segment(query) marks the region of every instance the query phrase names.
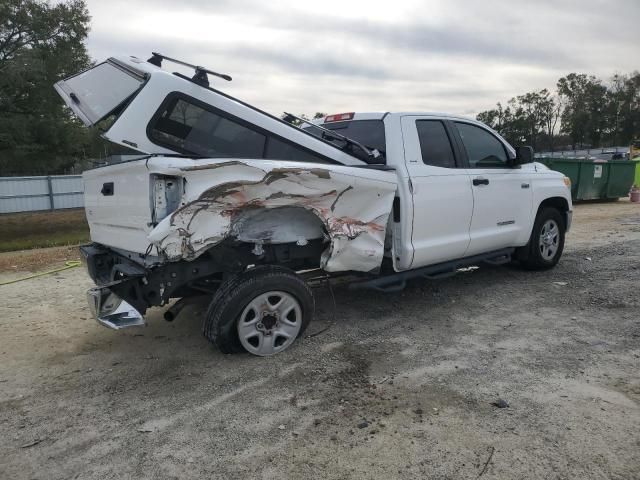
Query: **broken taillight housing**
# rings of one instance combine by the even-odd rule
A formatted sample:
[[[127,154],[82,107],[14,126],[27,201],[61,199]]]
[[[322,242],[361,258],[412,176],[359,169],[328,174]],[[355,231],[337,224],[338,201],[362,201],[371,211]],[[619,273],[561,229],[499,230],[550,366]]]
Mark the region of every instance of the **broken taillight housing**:
[[[178,208],[184,192],[184,181],[182,177],[159,175],[151,175],[151,187],[152,219],[154,224],[158,223]]]

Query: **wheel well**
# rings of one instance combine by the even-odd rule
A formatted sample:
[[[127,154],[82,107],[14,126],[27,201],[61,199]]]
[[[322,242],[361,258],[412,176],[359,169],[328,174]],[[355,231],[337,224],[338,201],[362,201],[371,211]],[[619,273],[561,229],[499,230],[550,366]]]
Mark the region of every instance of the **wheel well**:
[[[544,200],[539,206],[538,210],[536,214],[540,212],[542,208],[550,207],[555,208],[564,214],[569,211],[569,205],[566,199],[562,197],[552,197]]]
[[[326,248],[326,229],[320,218],[310,210],[297,206],[287,206],[275,208],[262,208],[249,210],[236,217],[232,223],[231,235],[236,243],[236,247],[242,253],[243,261],[247,264],[262,264],[275,263],[291,266],[292,268],[309,266],[316,269],[319,265],[322,253]]]
[[[527,244],[516,249],[516,258],[521,261],[526,261],[529,256],[529,252],[530,238],[535,227],[535,223],[538,215],[543,208],[554,208],[560,212],[565,222],[567,221],[566,213],[569,211],[569,205],[567,200],[562,197],[551,197],[542,201],[537,209],[536,214],[531,224],[531,230],[529,230],[529,240]]]
[[[325,228],[320,218],[310,210],[296,206],[287,206],[285,207],[250,209],[237,216],[233,221],[231,232],[233,237],[242,242],[248,243],[273,244],[284,244],[293,243],[304,244],[308,241],[325,237]]]

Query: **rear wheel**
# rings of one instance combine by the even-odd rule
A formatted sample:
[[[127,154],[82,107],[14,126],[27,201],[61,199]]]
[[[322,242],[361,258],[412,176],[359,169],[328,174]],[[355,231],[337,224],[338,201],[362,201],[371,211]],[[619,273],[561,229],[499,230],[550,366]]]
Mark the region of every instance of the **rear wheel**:
[[[260,266],[242,273],[230,279],[223,284],[215,295],[207,312],[203,328],[205,336],[217,346],[224,353],[232,353],[244,350],[255,355],[267,356],[282,352],[301,336],[311,320],[314,312],[314,299],[311,291],[305,282],[291,270],[275,266]]]
[[[558,262],[563,252],[565,236],[565,223],[561,213],[557,209],[547,207],[540,210],[536,218],[530,239],[528,244],[520,249],[519,254],[520,264],[525,268],[532,270],[542,270],[554,267]]]

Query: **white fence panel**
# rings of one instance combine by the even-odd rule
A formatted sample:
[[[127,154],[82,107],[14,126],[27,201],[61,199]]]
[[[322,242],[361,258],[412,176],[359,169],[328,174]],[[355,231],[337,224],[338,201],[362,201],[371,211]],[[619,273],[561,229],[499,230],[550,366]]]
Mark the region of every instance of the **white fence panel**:
[[[81,176],[52,176],[51,178],[53,190],[53,194],[66,194],[70,192],[76,192],[83,193],[83,184]]]
[[[83,185],[81,175],[63,175],[59,176],[17,177],[0,177],[0,213],[9,213],[83,207]]]

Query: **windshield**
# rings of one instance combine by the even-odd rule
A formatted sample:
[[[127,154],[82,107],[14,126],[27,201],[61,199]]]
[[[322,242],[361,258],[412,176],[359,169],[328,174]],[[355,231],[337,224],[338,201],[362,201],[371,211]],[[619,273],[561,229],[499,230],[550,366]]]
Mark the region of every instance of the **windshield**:
[[[352,153],[363,160],[369,163],[385,163],[384,156],[386,152],[386,145],[384,124],[382,120],[355,120],[351,121],[324,123],[319,126],[333,131],[358,142],[362,144],[371,150],[376,149],[383,155],[378,159],[370,159],[366,154],[356,147]],[[317,136],[333,143],[343,149],[345,142],[338,138],[330,137],[328,133],[323,131],[319,128],[310,125],[303,127],[304,130]]]

